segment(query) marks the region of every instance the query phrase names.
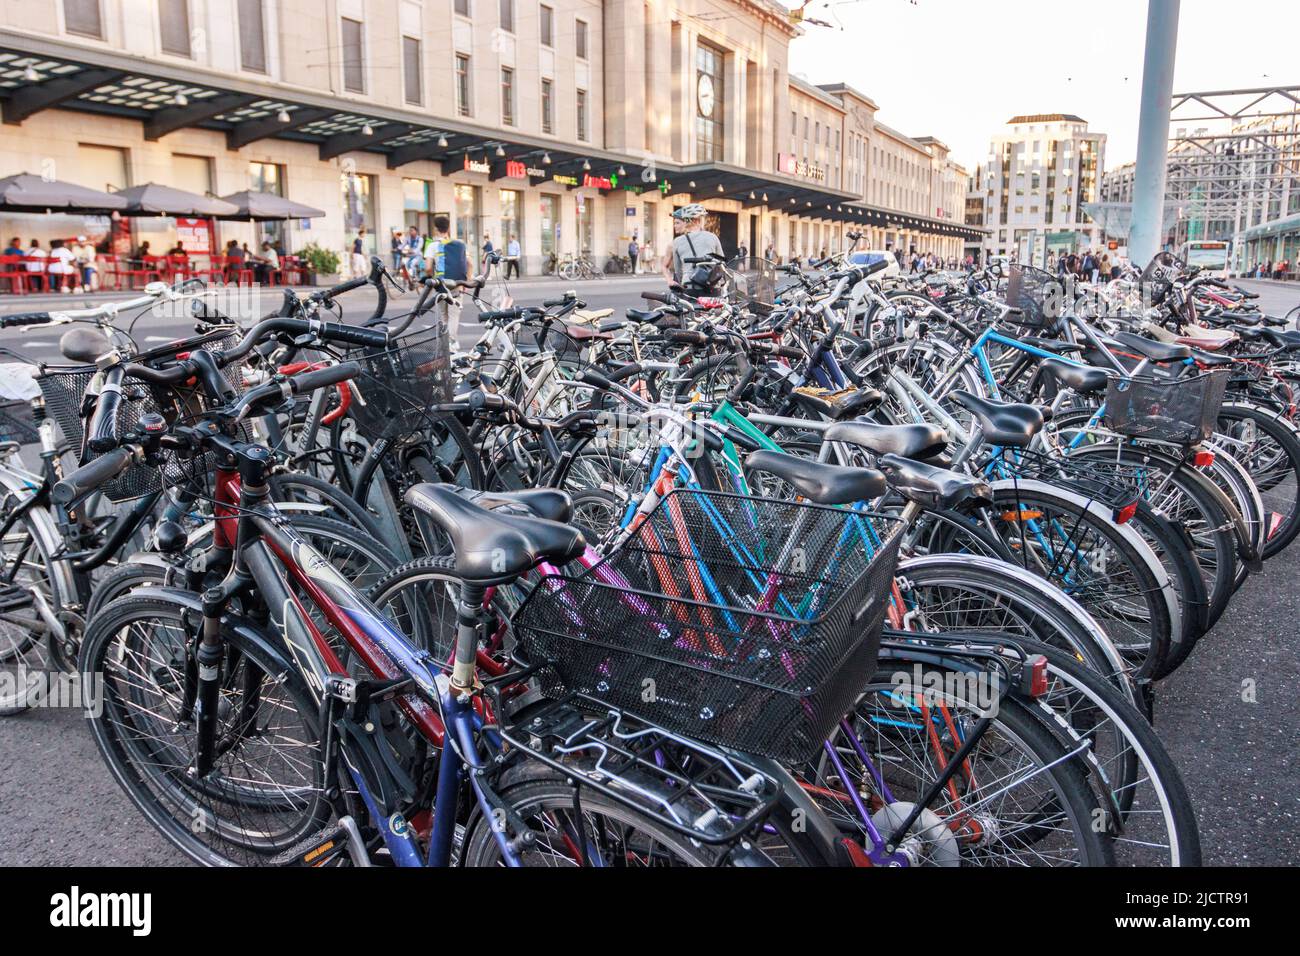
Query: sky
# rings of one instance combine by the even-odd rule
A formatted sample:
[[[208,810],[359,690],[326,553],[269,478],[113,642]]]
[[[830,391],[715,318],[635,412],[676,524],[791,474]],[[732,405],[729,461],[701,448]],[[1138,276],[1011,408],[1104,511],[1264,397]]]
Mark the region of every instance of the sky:
[[[986,159],[991,135],[1016,114],[1072,112],[1088,121],[1090,130],[1107,133],[1105,166],[1111,169],[1135,159],[1147,5],[1146,0],[1086,0],[1082,3],[1012,0],[810,0],[804,16],[828,22],[830,27],[811,25],[791,45],[789,70],[813,83],[845,82],[871,97],[880,107],[878,120],[910,136],[932,135],[951,146],[955,159],[971,170]],[[1293,0],[1182,0],[1174,93],[1261,87],[1273,84],[1300,85],[1300,63],[1296,62],[1297,6]]]

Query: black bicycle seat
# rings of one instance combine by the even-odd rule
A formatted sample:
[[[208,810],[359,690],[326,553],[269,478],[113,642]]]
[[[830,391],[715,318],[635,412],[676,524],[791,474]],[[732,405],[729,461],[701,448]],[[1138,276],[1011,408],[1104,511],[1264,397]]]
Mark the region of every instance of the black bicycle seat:
[[[893,455],[883,455],[878,463],[890,486],[904,498],[930,509],[947,510],[968,502],[986,504],[992,501],[992,491],[987,482],[971,476]]]
[[[1292,330],[1282,331],[1266,327],[1261,330],[1261,337],[1277,348],[1292,351],[1300,350],[1300,331]]]
[[[957,403],[971,412],[981,426],[986,440],[996,445],[1018,447],[1026,447],[1043,426],[1045,421],[1044,410],[1039,406],[1017,403],[1007,403],[991,401],[962,390],[955,390],[950,397]]]
[[[1106,389],[1109,377],[1104,369],[1091,366],[1084,366],[1058,359],[1045,359],[1040,364],[1040,372],[1043,378],[1056,384],[1058,388],[1063,387],[1082,395],[1098,393]]]
[[[481,507],[498,512],[527,515],[551,521],[566,523],[571,520],[573,510],[572,499],[567,492],[551,488],[537,488],[508,492],[489,492],[463,488],[457,488],[461,496]]]
[[[419,483],[405,493],[406,502],[427,516],[449,536],[454,551],[455,573],[467,581],[487,585],[512,581],[543,561],[562,564],[579,556],[587,544],[579,528],[555,521],[515,514],[505,514],[488,510],[462,496],[456,486],[438,483]]]
[[[1164,362],[1183,361],[1190,357],[1191,351],[1189,346],[1159,342],[1126,331],[1117,331],[1112,338],[1122,346],[1154,362]]]
[[[948,440],[945,431],[938,426],[923,424],[883,425],[861,420],[836,422],[824,431],[824,440],[849,444],[864,448],[877,454],[895,454],[907,458],[926,460],[942,454],[947,450]]]
[[[875,469],[842,466],[819,462],[783,453],[766,450],[751,452],[744,462],[748,468],[777,476],[787,482],[802,496],[814,502],[829,505],[844,504],[875,499],[884,493],[886,486],[885,477]]]

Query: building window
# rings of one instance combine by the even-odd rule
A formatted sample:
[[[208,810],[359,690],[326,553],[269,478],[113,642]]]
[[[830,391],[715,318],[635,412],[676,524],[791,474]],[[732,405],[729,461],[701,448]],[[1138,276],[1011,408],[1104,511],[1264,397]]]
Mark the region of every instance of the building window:
[[[277,196],[286,197],[285,169],[283,165],[273,163],[251,162],[248,165],[248,187],[251,191],[268,193]],[[259,224],[259,231],[264,235],[270,236],[277,248],[283,248],[284,224],[280,222],[266,222]]]
[[[402,40],[404,84],[405,99],[407,103],[417,105],[422,104],[422,77],[421,44],[417,38],[403,36]]]
[[[454,12],[459,15],[466,17],[470,17],[470,0],[454,0]]]
[[[404,215],[404,225],[406,229],[414,226],[421,235],[432,235],[432,212],[433,185],[428,181],[410,178],[402,178],[402,184]]]
[[[244,70],[262,73],[267,73],[263,7],[262,0],[238,0],[238,17],[241,65]]]
[[[501,29],[507,32],[514,33],[515,29],[514,16],[514,0],[499,0],[499,25]]]
[[[499,194],[500,226],[499,243],[499,250],[503,253],[508,253],[508,243],[513,239],[517,239],[521,233],[520,222],[520,216],[522,207],[521,192],[516,190],[506,189],[500,189]]]
[[[363,43],[363,29],[360,21],[344,18],[341,21],[341,28],[344,87],[347,92],[365,93]]]
[[[186,57],[191,57],[188,0],[160,0],[159,9],[160,47],[164,53]]]
[[[796,111],[791,111],[791,136],[796,138],[798,130],[798,119]]]
[[[457,184],[454,188],[455,232],[457,238],[464,242],[471,262],[475,262],[479,256],[481,229],[481,188],[475,185]]]
[[[358,235],[360,228],[364,225],[367,234],[363,238],[363,250],[367,256],[376,253],[376,234],[374,212],[375,191],[374,186],[375,177],[371,174],[343,172],[340,180],[345,234],[350,246],[352,239]]]
[[[559,221],[559,202],[558,197],[544,193],[540,198],[540,228],[541,252],[544,262],[557,253],[558,247]]]
[[[539,25],[540,41],[543,46],[554,47],[554,12],[552,7],[541,5],[539,13]]]
[[[66,32],[103,40],[103,35],[100,0],[64,0],[63,5]]]
[[[510,68],[502,68],[501,73],[502,107],[502,120],[504,125],[513,126],[515,122],[514,115],[514,70]]]
[[[465,54],[456,54],[455,61],[457,108],[459,116],[467,116],[471,115],[470,90],[470,57]]]
[[[583,90],[577,90],[576,107],[577,136],[578,140],[584,141],[588,140],[587,119],[587,92]]]
[[[697,46],[696,67],[697,71],[696,112],[697,161],[721,161],[723,157],[724,140],[723,107],[724,96],[723,71],[725,54],[720,50],[702,42]]]
[[[541,79],[541,123],[542,133],[553,134],[553,81],[549,79]]]
[[[588,55],[588,26],[586,22],[582,20],[576,20],[575,25],[576,56],[580,59],[587,59]]]

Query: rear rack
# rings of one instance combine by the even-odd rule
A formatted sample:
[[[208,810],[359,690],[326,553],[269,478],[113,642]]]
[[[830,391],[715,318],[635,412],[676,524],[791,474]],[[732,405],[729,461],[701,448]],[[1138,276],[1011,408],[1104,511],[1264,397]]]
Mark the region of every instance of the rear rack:
[[[773,776],[744,757],[685,738],[583,695],[572,693],[555,700],[548,700],[523,710],[516,721],[499,729],[503,739],[530,757],[693,840],[710,845],[731,844],[758,827],[777,804],[782,788]]]

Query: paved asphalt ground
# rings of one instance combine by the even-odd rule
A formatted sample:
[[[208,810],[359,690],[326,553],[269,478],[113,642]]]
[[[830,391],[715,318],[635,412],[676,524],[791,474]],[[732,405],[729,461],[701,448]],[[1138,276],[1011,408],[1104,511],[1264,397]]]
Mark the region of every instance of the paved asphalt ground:
[[[1187,663],[1157,688],[1155,724],[1181,771],[1193,799],[1208,865],[1294,865],[1300,858],[1300,646],[1300,546],[1294,546],[1246,583],[1215,630],[1205,637]],[[150,828],[111,779],[76,711],[43,709],[0,721],[0,865],[158,865],[184,862]],[[634,305],[637,290],[654,284],[617,278],[604,283],[587,283],[579,289],[592,307]],[[1253,281],[1266,310],[1284,313],[1300,302],[1300,287]],[[539,284],[519,287],[521,301],[555,294],[556,289]],[[1253,682],[1253,700],[1243,700],[1246,682]],[[9,332],[0,341],[14,348]],[[0,303],[0,312],[14,310]]]

